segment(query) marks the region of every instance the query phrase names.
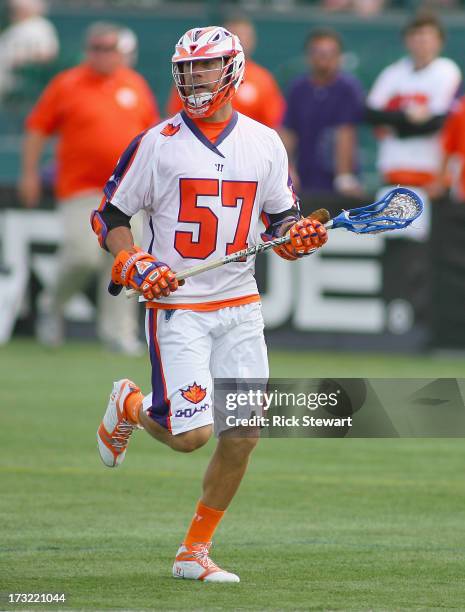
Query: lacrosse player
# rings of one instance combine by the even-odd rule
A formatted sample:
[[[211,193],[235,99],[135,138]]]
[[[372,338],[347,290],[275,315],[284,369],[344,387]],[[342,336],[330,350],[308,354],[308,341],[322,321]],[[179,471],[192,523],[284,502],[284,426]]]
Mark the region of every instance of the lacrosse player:
[[[284,146],[275,131],[233,110],[230,100],[242,82],[245,62],[239,38],[220,26],[190,29],[177,43],[172,61],[173,77],[183,104],[183,111],[137,137],[123,154],[105,188],[102,203],[92,216],[92,226],[103,248],[115,255],[112,282],[139,291],[147,305],[146,330],[152,369],[152,392],[144,397],[136,384],[126,379],[115,382],[108,405],[97,434],[99,453],[105,465],[115,467],[123,462],[131,433],[139,427],[175,451],[190,452],[206,444],[212,433],[212,389],[214,378],[269,378],[260,299],[254,277],[254,260],[240,261],[179,282],[173,272],[244,248],[259,242],[258,223],[261,215],[266,224],[265,241],[290,231],[291,242],[276,248],[278,255],[294,261],[327,242],[326,228],[316,220],[301,218],[297,200],[288,177],[288,162]],[[239,582],[239,576],[219,568],[209,557],[212,536],[238,488],[258,438],[222,436],[219,440],[205,475],[201,499],[174,562],[173,577],[218,582]],[[142,248],[134,245],[130,227],[130,217],[142,209],[146,213]]]

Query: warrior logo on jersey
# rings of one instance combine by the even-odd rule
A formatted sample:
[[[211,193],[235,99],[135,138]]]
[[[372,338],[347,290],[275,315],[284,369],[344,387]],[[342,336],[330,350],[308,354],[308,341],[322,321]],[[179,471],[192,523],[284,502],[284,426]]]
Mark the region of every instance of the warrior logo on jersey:
[[[202,387],[195,382],[194,381],[193,385],[188,386],[187,389],[182,389],[180,390],[182,397],[192,403],[197,404],[205,398],[206,394],[206,389]]]

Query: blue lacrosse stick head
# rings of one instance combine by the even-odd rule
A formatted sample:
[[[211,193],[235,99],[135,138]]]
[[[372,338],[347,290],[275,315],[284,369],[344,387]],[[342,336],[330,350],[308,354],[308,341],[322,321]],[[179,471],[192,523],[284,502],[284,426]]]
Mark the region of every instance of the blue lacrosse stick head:
[[[422,200],[416,192],[406,188],[398,187],[388,192],[383,198],[376,202],[362,207],[343,211],[332,220],[331,227],[336,228],[342,227],[354,233],[362,234],[367,233],[374,233],[405,228],[421,215],[424,205]]]

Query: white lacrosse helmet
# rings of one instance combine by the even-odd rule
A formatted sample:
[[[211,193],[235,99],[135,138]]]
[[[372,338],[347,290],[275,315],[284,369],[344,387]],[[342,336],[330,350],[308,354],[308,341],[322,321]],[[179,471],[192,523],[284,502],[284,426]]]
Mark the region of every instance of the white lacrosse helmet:
[[[182,36],[175,48],[175,52],[172,58],[172,71],[175,84],[184,108],[189,116],[196,118],[210,116],[233,96],[243,80],[245,65],[245,58],[241,44],[238,37],[222,27],[216,26],[210,26],[201,28],[195,28],[188,31]],[[192,70],[193,62],[208,59],[222,58],[222,67],[219,79],[212,80],[207,77],[201,85],[213,85],[211,92],[197,91],[192,76]],[[189,81],[190,85],[186,85],[185,75],[190,74]],[[200,73],[208,73],[214,70],[205,70]]]

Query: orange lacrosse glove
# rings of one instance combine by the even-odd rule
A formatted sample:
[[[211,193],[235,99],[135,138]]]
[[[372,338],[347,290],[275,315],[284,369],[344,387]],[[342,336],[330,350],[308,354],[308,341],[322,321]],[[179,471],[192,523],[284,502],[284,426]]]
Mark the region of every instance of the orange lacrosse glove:
[[[290,242],[279,246],[273,250],[282,257],[289,260],[295,260],[304,255],[322,246],[326,243],[328,238],[326,229],[321,222],[310,215],[310,217],[306,217],[300,220],[290,227],[288,231],[290,238]]]
[[[165,263],[157,261],[152,255],[143,251],[139,247],[135,246],[128,251],[124,250],[120,251],[115,258],[112,270],[112,281],[117,284],[132,288],[138,291],[148,300],[157,299],[163,296],[167,297],[172,292],[177,290],[180,284],[184,284],[184,281],[178,282],[172,270]]]

